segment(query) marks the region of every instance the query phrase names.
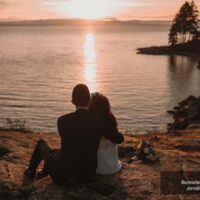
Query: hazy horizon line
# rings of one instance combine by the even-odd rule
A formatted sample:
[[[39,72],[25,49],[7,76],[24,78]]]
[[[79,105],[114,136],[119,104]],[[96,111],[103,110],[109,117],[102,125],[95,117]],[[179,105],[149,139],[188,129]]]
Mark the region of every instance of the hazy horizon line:
[[[112,24],[128,24],[140,22],[153,23],[169,23],[172,21],[170,20],[144,20],[132,19],[128,20],[110,19],[91,19],[93,20],[75,18],[67,19],[62,18],[58,19],[57,18],[53,19],[31,19],[17,20],[11,19],[13,20],[1,20],[0,18],[0,25],[82,25],[89,24],[93,25]]]

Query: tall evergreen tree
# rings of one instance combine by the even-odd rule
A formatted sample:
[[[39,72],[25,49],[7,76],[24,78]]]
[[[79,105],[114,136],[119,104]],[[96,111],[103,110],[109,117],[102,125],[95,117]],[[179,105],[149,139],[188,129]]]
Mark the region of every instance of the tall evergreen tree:
[[[170,30],[169,37],[169,43],[172,45],[174,45],[178,43],[184,43],[188,41],[197,37],[199,30],[199,21],[198,16],[199,12],[196,5],[195,5],[194,1],[190,2],[186,1],[182,6],[179,11],[176,15],[174,19]]]
[[[177,35],[177,33],[176,29],[177,31],[176,23],[173,23],[170,30],[169,37],[169,42],[172,46],[173,45],[177,44],[178,40]]]

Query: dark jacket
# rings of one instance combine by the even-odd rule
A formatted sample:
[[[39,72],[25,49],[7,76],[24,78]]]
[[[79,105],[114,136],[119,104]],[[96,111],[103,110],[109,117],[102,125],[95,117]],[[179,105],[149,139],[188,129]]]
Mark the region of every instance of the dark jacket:
[[[93,179],[95,175],[97,166],[97,150],[99,145],[100,139],[103,136],[115,143],[119,143],[123,142],[124,138],[122,134],[118,132],[117,128],[111,124],[106,122],[102,119],[86,110],[80,109],[75,112],[59,117],[58,122],[58,129],[61,139],[61,152],[60,150],[63,173],[62,179],[63,178],[76,182],[88,181]]]

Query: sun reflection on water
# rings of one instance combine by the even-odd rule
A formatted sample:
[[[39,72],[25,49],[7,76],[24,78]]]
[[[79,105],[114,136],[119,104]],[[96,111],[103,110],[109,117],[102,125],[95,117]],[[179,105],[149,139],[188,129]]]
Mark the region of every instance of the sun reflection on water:
[[[95,39],[93,34],[91,33],[87,33],[86,35],[84,47],[84,51],[85,61],[84,76],[86,83],[88,86],[91,92],[94,92],[96,88],[96,78],[95,80],[96,72],[96,58],[95,43]]]

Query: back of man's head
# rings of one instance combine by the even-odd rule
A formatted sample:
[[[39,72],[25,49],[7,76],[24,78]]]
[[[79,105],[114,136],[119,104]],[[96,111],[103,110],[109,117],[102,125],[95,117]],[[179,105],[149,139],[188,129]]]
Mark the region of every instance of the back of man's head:
[[[75,86],[72,93],[72,102],[75,106],[80,107],[85,107],[89,105],[90,99],[90,94],[89,90],[87,86],[83,84],[79,84]]]

